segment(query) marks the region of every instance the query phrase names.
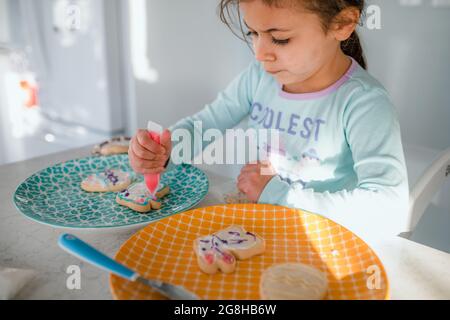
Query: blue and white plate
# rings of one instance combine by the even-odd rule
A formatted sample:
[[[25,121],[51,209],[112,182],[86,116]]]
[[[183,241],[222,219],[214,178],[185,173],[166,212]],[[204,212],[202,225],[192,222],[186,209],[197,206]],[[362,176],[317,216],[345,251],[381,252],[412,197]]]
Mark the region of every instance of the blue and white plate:
[[[142,214],[115,203],[116,193],[90,193],[83,191],[80,187],[81,181],[90,174],[100,172],[107,168],[117,168],[131,173],[127,155],[115,155],[106,157],[88,157],[57,164],[32,175],[18,186],[13,197],[14,202],[19,211],[32,220],[55,227],[81,230],[122,229],[128,229],[141,227],[174,214],[188,210],[200,202],[208,192],[209,184],[206,174],[199,169],[188,164],[184,164],[164,173],[161,178],[161,182],[170,186],[170,194],[161,199],[161,209]],[[137,176],[136,181],[144,180],[142,176]]]

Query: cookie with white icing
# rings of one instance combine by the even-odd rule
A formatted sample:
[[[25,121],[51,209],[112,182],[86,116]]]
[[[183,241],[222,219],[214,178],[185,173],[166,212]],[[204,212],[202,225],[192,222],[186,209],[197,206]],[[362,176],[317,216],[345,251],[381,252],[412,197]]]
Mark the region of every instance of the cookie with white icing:
[[[265,243],[263,239],[255,234],[247,231],[242,226],[230,226],[211,235],[205,236],[198,238],[194,241],[194,250],[197,256],[197,260],[200,268],[204,273],[213,274],[220,270],[225,273],[229,273],[234,271],[236,267],[236,260],[244,260],[263,253],[265,250]]]
[[[88,192],[116,192],[124,189],[128,187],[132,182],[132,178],[130,174],[121,170],[115,169],[111,169],[107,168],[102,172],[90,175],[81,182],[81,188]]]
[[[127,153],[130,145],[131,138],[123,136],[118,136],[120,137],[115,137],[98,145],[95,146],[92,152],[94,154],[108,156],[108,155],[121,154]]]
[[[328,290],[328,284],[327,275],[314,267],[299,263],[286,263],[273,266],[265,270],[262,275],[260,281],[260,295],[262,300],[319,300],[325,298]]]
[[[133,210],[139,212],[144,213],[148,212],[153,209],[160,209],[162,203],[157,200],[169,194],[170,190],[169,186],[161,184],[158,187],[154,197],[152,196],[148,190],[144,182],[139,182],[130,186],[126,189],[118,193],[116,197],[116,202],[121,205],[128,207]]]

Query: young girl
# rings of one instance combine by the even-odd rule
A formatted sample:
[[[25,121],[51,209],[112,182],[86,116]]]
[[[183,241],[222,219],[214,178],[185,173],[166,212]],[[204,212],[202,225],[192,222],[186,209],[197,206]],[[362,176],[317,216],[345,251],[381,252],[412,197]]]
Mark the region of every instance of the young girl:
[[[193,116],[182,120],[164,132],[161,147],[150,140],[145,130],[139,130],[133,138],[129,152],[131,166],[138,173],[163,172],[171,151],[170,131],[180,128],[188,129],[194,135],[194,121],[201,121],[203,129],[216,128],[222,131],[233,127],[248,115],[248,128],[277,130],[282,139],[278,150],[266,145],[257,147],[268,150],[269,160],[277,157],[277,167],[271,166],[273,174],[263,174],[261,170],[269,164],[260,162],[243,166],[236,185],[250,201],[299,208],[325,216],[364,236],[396,234],[404,230],[406,224],[409,192],[399,124],[395,110],[383,86],[366,71],[366,64],[355,28],[364,9],[364,0],[221,0],[221,19],[229,26],[230,10],[236,8],[251,38],[256,60],[221,93],[215,101]],[[193,155],[202,151],[196,148]]]

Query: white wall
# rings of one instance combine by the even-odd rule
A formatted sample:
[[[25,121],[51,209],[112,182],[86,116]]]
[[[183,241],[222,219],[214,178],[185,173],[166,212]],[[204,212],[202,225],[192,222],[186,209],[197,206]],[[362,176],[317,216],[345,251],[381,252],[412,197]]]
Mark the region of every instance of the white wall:
[[[8,5],[7,0],[0,0],[0,43],[4,43],[9,42],[9,24],[8,19],[9,15],[7,14],[8,10]]]
[[[135,85],[137,110],[136,115],[138,127],[145,127],[147,120],[152,119],[167,127],[183,117],[190,115],[199,110],[214,99],[221,90],[249,64],[252,53],[249,48],[232,34],[221,22],[216,12],[217,1],[205,0],[168,0],[164,1],[156,0],[147,0],[148,57],[151,65],[159,73],[159,80],[152,84],[137,80]]]
[[[410,1],[404,0],[371,0],[367,4],[378,4],[381,8],[382,30],[372,30],[362,29],[361,33],[369,65],[369,71],[381,81],[389,91],[398,110],[402,129],[403,139],[407,143],[440,150],[450,147],[450,92],[449,88],[450,80],[450,7],[433,7],[431,0]],[[407,3],[418,3],[417,6],[404,7],[400,4]]]

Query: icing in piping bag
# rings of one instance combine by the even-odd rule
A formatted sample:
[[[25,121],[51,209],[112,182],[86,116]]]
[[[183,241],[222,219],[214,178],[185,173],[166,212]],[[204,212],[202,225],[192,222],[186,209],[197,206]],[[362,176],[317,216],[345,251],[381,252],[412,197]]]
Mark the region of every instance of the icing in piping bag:
[[[160,174],[145,174],[144,177],[145,183],[150,194],[154,197],[158,187],[160,179]],[[163,129],[160,125],[149,120],[147,128],[149,137],[153,140],[159,144],[160,144],[160,140]]]

